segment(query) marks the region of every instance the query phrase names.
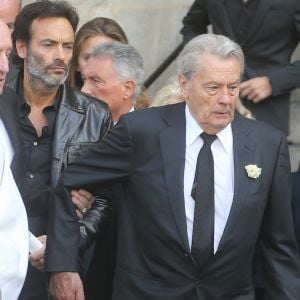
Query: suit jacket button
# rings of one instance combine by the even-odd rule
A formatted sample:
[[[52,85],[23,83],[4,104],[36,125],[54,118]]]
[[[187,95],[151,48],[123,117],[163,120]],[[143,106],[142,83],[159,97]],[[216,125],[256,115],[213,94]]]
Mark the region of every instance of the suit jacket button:
[[[184,252],[183,254],[187,259],[189,256],[190,255],[186,252]]]
[[[201,287],[202,283],[202,281],[201,280],[197,280],[196,284],[200,287]]]

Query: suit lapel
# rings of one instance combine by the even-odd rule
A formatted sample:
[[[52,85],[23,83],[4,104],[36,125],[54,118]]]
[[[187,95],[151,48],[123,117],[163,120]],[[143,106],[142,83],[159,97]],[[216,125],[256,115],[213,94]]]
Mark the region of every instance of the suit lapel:
[[[218,253],[222,248],[222,246],[228,234],[233,231],[233,228],[238,218],[239,213],[244,203],[244,195],[247,195],[250,191],[248,192],[249,187],[247,174],[246,173],[245,166],[249,164],[253,163],[255,148],[255,142],[251,140],[250,134],[251,132],[247,125],[248,123],[242,120],[243,117],[236,115],[234,122],[232,124],[233,142],[234,164],[234,193],[232,205],[228,219],[217,251]]]
[[[174,105],[169,113],[165,116],[164,120],[168,126],[159,135],[160,145],[162,157],[164,173],[167,187],[170,205],[172,210],[179,234],[182,242],[187,250],[189,249],[187,233],[183,184],[184,175],[185,157],[186,136],[185,117],[185,104]]]
[[[266,14],[270,9],[272,0],[263,0],[262,1],[258,1],[256,10],[255,11],[255,16],[252,21],[250,25],[250,27],[246,36],[242,43],[244,45],[246,45],[251,39],[255,34],[260,27],[262,23],[264,20]]]

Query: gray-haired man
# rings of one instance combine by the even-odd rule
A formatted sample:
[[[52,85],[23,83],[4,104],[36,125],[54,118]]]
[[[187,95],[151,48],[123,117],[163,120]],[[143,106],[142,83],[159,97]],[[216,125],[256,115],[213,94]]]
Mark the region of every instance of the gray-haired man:
[[[140,95],[143,77],[143,61],[140,55],[132,46],[113,41],[112,43],[100,44],[94,48],[82,72],[84,84],[81,90],[82,91],[106,102],[111,110],[114,123],[116,123],[122,115],[133,110],[136,102]]]

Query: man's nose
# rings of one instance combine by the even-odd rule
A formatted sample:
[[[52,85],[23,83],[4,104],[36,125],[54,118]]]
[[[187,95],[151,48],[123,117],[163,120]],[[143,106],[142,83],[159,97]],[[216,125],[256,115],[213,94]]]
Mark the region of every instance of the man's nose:
[[[90,88],[89,87],[88,81],[86,80],[85,80],[83,85],[81,89],[81,92],[85,93],[89,95],[93,96]]]
[[[62,60],[64,60],[66,55],[65,50],[62,46],[57,46],[56,48],[55,55],[55,59]]]
[[[230,94],[227,88],[222,88],[220,93],[220,97],[219,98],[221,103],[225,103],[225,104],[229,103],[231,99]]]

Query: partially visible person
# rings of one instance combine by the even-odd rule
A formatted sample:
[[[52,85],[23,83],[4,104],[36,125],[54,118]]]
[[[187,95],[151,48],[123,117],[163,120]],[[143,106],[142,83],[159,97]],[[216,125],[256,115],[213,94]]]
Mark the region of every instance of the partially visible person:
[[[100,43],[107,42],[111,42],[116,41],[124,44],[128,44],[128,39],[123,29],[117,22],[112,19],[103,17],[98,17],[84,24],[78,31],[76,35],[74,46],[74,52],[67,81],[71,86],[79,90],[80,90],[83,84],[81,73],[91,52],[93,47]],[[141,109],[146,108],[150,105],[150,101],[144,87],[142,87],[140,96],[136,104],[136,109]]]
[[[12,33],[14,29],[14,24],[16,17],[19,12],[21,8],[21,1],[19,0],[1,0],[0,11],[0,19],[1,19],[6,23],[9,28],[10,32]]]
[[[105,135],[111,126],[111,118],[109,108],[104,102],[88,96],[76,91],[65,84],[71,60],[76,29],[79,19],[74,7],[64,1],[49,1],[45,0],[34,2],[23,7],[15,22],[15,29],[13,33],[14,48],[13,55],[14,62],[20,67],[20,73],[9,84],[19,96],[19,118],[21,122],[21,134],[25,147],[24,151],[26,166],[24,200],[29,216],[29,229],[45,243],[48,227],[61,225],[48,223],[49,209],[51,202],[52,187],[56,185],[61,172],[68,165],[72,163]],[[75,238],[77,242],[71,245],[74,250],[75,260],[67,259],[59,257],[64,251],[64,246],[56,252],[56,256],[47,271],[51,273],[57,283],[53,291],[56,298],[62,299],[72,292],[77,291],[79,299],[83,298],[82,284],[79,275],[80,269],[78,248],[79,240],[79,224],[83,239],[87,237],[86,232],[95,231],[93,227],[89,226],[91,220],[100,219],[98,223],[105,225],[110,209],[105,198],[99,194],[93,195],[81,189],[71,191],[72,201],[76,207],[76,212],[78,232]],[[47,273],[43,272],[44,250],[31,256],[27,277],[20,298],[25,299],[49,299],[47,283],[48,279]],[[68,236],[64,243],[68,246],[70,241]]]
[[[67,81],[74,89],[80,90],[83,85],[82,75],[81,73],[87,62],[94,46],[103,43],[116,41],[124,44],[128,44],[128,39],[123,29],[117,22],[112,19],[103,17],[97,17],[84,24],[76,33],[74,45],[73,56],[71,61],[70,70]],[[85,253],[84,260],[84,267],[86,274],[86,297],[89,299],[97,299],[100,293],[102,299],[108,299],[110,293],[109,288],[111,280],[108,276],[109,270],[111,269],[109,256],[111,257],[110,237],[108,232],[104,232],[97,235],[96,243],[92,244],[88,251]],[[138,102],[138,105],[147,106],[149,102],[144,92]],[[130,110],[133,105],[132,103],[126,112]],[[97,98],[103,100],[97,93]],[[93,256],[93,248],[95,253]]]
[[[185,42],[200,34],[207,32],[207,26],[211,24],[214,33],[222,34],[234,40],[240,44],[245,54],[246,67],[244,77],[240,89],[240,97],[244,104],[252,113],[256,119],[264,121],[275,127],[280,129],[289,135],[290,95],[291,91],[300,86],[300,61],[291,63],[291,57],[300,40],[300,2],[296,0],[275,0],[271,1],[255,0],[236,0],[230,1],[208,0],[195,0],[183,21],[183,27],[181,31]]]
[[[82,70],[82,78],[84,82],[81,91],[96,98],[101,99],[107,103],[112,113],[112,118],[114,123],[118,122],[119,118],[124,114],[134,110],[135,105],[140,96],[144,71],[143,70],[143,61],[140,55],[132,46],[116,42],[112,42],[108,43],[100,44],[94,47],[85,65]]]
[[[170,83],[164,86],[158,91],[154,97],[152,102],[151,103],[151,107],[157,107],[169,104],[173,104],[184,101],[184,98],[178,80],[174,79],[172,79]]]
[[[21,190],[25,167],[24,154],[21,141],[20,130],[20,123],[17,114],[18,102],[16,94],[8,88],[4,87],[5,79],[9,69],[8,58],[12,48],[11,36],[8,26],[0,19],[0,200],[0,293],[0,300],[17,300],[24,282],[26,274],[28,261],[29,239],[27,216],[25,208],[17,184]]]
[[[6,23],[9,28],[11,33],[13,32],[15,19],[21,8],[21,0],[1,0],[0,7],[0,19],[1,19]],[[18,71],[15,65],[11,62],[11,58],[10,57],[9,64],[9,71],[7,75],[7,81],[11,80],[14,76],[15,77]]]
[[[99,17],[93,19],[82,26],[78,31],[75,38],[74,46],[73,55],[71,63],[70,70],[67,81],[72,87],[80,90],[83,84],[81,76],[81,71],[85,65],[87,60],[91,53],[93,47],[100,43],[107,42],[117,41],[128,45],[128,40],[126,34],[118,23],[112,19],[103,17]]]
[[[240,46],[226,37],[212,34],[203,34],[191,40],[181,52],[178,62],[178,78],[185,97],[185,102],[142,110],[123,115],[106,137],[81,158],[66,169],[56,190],[52,217],[54,222],[65,225],[63,233],[56,227],[52,227],[48,235],[46,265],[53,257],[64,236],[73,236],[77,229],[74,223],[66,222],[58,212],[62,210],[72,219],[74,208],[67,199],[71,188],[85,187],[93,191],[119,182],[123,196],[119,204],[117,256],[112,300],[158,300],[217,300],[221,299],[240,300],[255,299],[254,288],[251,273],[251,264],[256,244],[261,244],[263,269],[265,275],[267,300],[298,300],[300,293],[300,262],[295,236],[291,206],[291,186],[289,153],[285,134],[265,123],[245,118],[239,114],[235,114],[235,106],[239,93],[239,88],[244,68],[244,57]]]
[[[143,60],[139,53],[130,45],[114,41],[116,42],[112,42],[99,44],[94,47],[82,70],[82,76],[84,83],[81,91],[106,102],[111,110],[113,122],[116,124],[122,115],[135,110],[135,106],[139,99],[143,80]],[[112,277],[114,261],[115,236],[106,238],[102,235],[98,235],[97,241],[94,254],[90,268],[87,274],[87,299],[110,299],[111,292],[110,288],[112,281]],[[116,205],[113,205],[113,218],[111,230],[111,235],[116,235],[115,229],[115,225],[118,221],[118,215]],[[122,197],[120,189],[117,184],[113,189],[114,204],[116,203],[116,199]]]

